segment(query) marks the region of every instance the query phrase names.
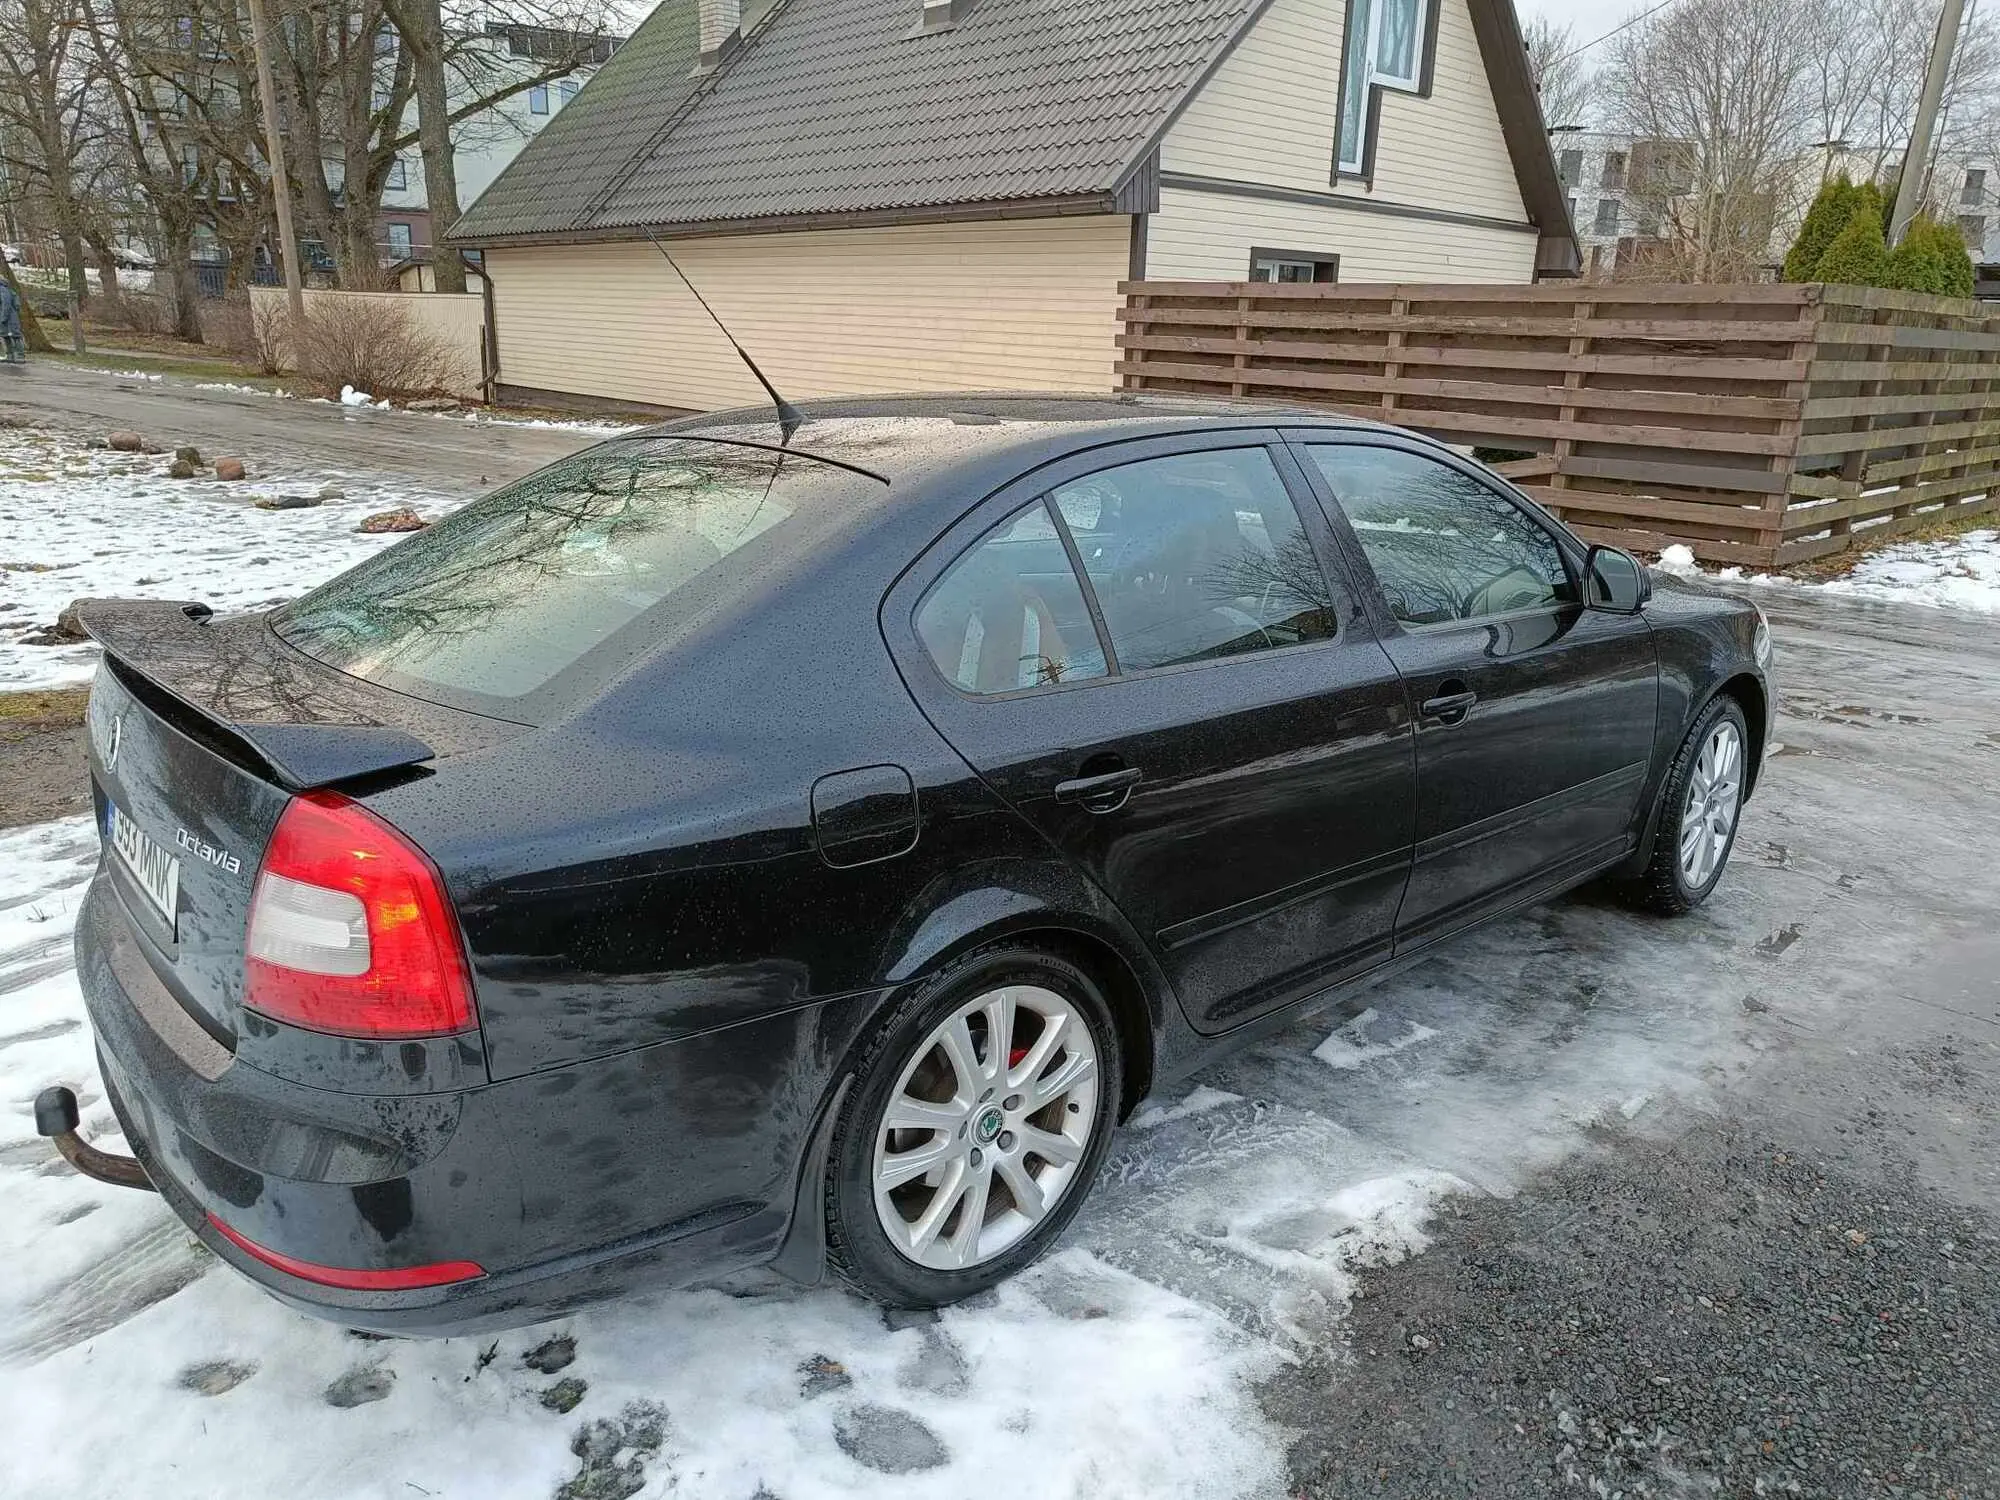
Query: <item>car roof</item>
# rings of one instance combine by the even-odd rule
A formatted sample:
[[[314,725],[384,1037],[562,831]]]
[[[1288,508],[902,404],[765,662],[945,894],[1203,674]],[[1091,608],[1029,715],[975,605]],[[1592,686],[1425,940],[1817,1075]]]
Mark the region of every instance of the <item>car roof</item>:
[[[746,407],[676,420],[628,433],[626,440],[673,436],[778,446],[866,471],[892,484],[933,476],[971,461],[1000,459],[1014,449],[1033,462],[1048,458],[1051,448],[1083,449],[1105,442],[1213,428],[1308,425],[1358,431],[1393,431],[1385,425],[1279,401],[1211,399],[1156,393],[1087,394],[1002,392],[834,398],[797,403],[804,422],[786,444],[771,406]]]

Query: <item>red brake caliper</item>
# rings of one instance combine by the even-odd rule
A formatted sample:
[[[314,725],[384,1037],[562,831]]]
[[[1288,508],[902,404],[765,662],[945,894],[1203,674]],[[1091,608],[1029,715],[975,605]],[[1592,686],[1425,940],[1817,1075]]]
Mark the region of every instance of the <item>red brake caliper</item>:
[[[1009,1059],[1009,1065],[1010,1069],[1019,1065],[1028,1054],[1029,1048],[1025,1046],[1016,1046],[1010,1050]]]

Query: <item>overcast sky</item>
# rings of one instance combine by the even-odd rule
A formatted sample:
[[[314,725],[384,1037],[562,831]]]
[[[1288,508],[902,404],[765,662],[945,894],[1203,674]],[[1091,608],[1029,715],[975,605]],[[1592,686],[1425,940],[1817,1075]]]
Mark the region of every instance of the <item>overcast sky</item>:
[[[1542,15],[1557,24],[1574,24],[1579,44],[1587,42],[1610,30],[1640,6],[1639,0],[1515,0],[1524,23],[1531,16]]]

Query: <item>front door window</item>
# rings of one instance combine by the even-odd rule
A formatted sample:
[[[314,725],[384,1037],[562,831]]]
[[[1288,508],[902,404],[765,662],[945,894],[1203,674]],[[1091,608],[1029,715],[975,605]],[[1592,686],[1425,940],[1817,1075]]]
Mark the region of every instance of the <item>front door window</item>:
[[[1576,603],[1579,595],[1557,544],[1549,532],[1524,509],[1470,475],[1427,457],[1394,448],[1353,445],[1312,445],[1307,450],[1338,499],[1380,583],[1393,616],[1407,626],[1424,626]]]

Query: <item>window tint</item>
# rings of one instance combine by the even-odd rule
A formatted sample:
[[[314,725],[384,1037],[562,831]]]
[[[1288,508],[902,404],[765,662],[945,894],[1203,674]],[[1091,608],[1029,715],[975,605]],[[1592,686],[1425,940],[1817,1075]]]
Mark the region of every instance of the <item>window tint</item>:
[[[1472,477],[1436,461],[1400,450],[1370,446],[1314,445],[1308,449],[1353,526],[1397,620],[1416,626],[1576,602],[1576,592],[1554,538],[1527,511]]]
[[[1181,454],[1111,468],[1058,487],[1051,496],[1070,530],[1095,591],[1121,671],[1132,671],[1285,646],[1334,635],[1339,617],[1335,599],[1271,457],[1260,447]]]
[[[987,534],[955,562],[931,590],[917,611],[917,632],[941,673],[964,692],[991,694],[1104,676],[1106,665],[1087,606],[1061,538],[1044,503],[1039,500]]]

